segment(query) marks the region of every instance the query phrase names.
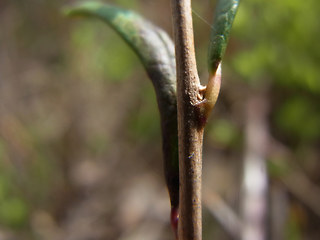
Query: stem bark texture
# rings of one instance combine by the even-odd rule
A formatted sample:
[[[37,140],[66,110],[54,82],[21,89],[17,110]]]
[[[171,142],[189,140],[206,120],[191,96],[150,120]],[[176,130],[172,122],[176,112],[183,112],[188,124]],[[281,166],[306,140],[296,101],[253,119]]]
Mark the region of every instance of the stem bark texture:
[[[177,95],[178,117],[179,167],[180,190],[178,234],[178,239],[189,240],[202,240],[201,190],[202,156],[203,127],[199,127],[199,114],[196,105],[199,101],[198,97],[200,84],[196,66],[192,19],[191,0],[172,0],[173,23],[174,29],[175,47],[177,70]]]

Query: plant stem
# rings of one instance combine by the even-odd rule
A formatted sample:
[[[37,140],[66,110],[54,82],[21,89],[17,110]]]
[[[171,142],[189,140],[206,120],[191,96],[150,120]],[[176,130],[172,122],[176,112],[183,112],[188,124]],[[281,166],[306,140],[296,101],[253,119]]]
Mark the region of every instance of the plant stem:
[[[198,97],[200,84],[196,66],[192,20],[191,4],[191,0],[172,0],[172,7],[177,70],[177,95],[178,117],[179,156],[179,170],[180,188],[178,238],[185,240],[202,240],[201,188],[202,156],[203,126],[199,128],[199,115],[196,105],[199,101]]]

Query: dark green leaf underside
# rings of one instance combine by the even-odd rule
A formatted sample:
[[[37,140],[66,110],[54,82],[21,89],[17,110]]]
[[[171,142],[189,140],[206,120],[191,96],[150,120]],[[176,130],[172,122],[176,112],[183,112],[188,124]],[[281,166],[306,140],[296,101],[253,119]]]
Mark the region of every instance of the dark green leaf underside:
[[[170,43],[166,37],[164,32],[137,14],[132,11],[126,10],[107,4],[93,1],[89,1],[71,7],[65,8],[65,13],[70,16],[86,16],[100,19],[105,22],[117,32],[134,50],[146,67],[153,62],[157,58],[152,47],[160,48],[160,52],[167,51],[167,54],[163,54],[166,56],[172,54],[167,48]]]
[[[220,63],[225,52],[230,32],[239,3],[239,0],[218,0],[214,16],[213,24],[213,28],[211,32],[208,54],[208,62],[209,72],[215,72],[219,64]]]
[[[174,47],[173,43],[169,37],[165,32],[137,14],[131,11],[126,10],[107,4],[93,1],[89,1],[65,9],[65,13],[70,16],[87,16],[100,19],[106,23],[111,27],[123,38],[139,57],[145,68],[155,88],[160,115],[161,119],[164,157],[165,162],[164,164],[167,184],[169,189],[171,200],[171,204],[176,207],[178,205],[179,193],[178,147],[177,126],[176,87],[176,72],[174,51]]]

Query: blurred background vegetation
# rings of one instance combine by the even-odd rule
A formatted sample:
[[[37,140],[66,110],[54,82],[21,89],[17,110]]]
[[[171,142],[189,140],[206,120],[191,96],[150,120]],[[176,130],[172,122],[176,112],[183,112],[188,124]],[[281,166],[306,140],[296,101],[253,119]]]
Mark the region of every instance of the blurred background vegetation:
[[[61,12],[61,7],[77,1],[1,0],[0,6],[0,239],[78,239],[173,239],[169,223],[169,201],[163,178],[161,144],[157,107],[152,86],[136,56],[116,34],[101,22],[87,19],[67,19]],[[241,167],[245,150],[246,101],[255,95],[263,96],[268,104],[268,113],[265,126],[268,131],[268,151],[266,155],[270,177],[270,201],[272,205],[269,215],[270,239],[320,239],[320,233],[320,103],[320,46],[319,1],[277,0],[262,1],[242,0],[236,17],[223,67],[224,75],[221,94],[206,131],[204,149],[204,188],[215,192],[238,213],[239,206]],[[199,74],[204,85],[207,75],[207,48],[215,0],[193,0],[195,39]],[[164,29],[172,36],[170,1],[124,0],[108,0],[108,2],[136,11]],[[204,239],[231,239],[217,223],[211,214],[204,212]]]

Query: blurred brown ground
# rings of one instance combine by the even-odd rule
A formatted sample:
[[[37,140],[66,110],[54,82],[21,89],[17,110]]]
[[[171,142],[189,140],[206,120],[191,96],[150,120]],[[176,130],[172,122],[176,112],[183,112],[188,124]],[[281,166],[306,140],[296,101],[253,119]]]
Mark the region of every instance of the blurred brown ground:
[[[161,144],[158,115],[155,98],[151,84],[138,60],[122,40],[103,24],[97,21],[66,18],[61,12],[61,7],[76,1],[43,1],[35,0],[19,1],[1,0],[0,5],[0,190],[0,239],[87,240],[128,239],[174,239],[169,224],[169,200],[163,177]],[[231,81],[235,78],[226,66],[226,78],[231,80],[223,84],[223,93],[211,119],[228,119],[233,125],[224,125],[225,121],[220,121],[220,125],[233,129],[230,138],[225,140],[209,125],[205,136],[204,155],[204,196],[215,192],[237,212],[239,208],[241,169],[244,150],[243,133],[245,122],[245,98],[248,92],[243,83]],[[271,178],[271,192],[275,194],[277,206],[284,204],[281,215],[290,216],[281,222],[287,229],[292,228],[294,236],[309,236],[304,238],[285,238],[290,239],[319,239],[319,217],[312,208],[290,190],[290,185]],[[171,33],[170,1],[124,0],[110,2],[133,9]],[[195,16],[195,39],[201,79],[206,79],[206,49],[211,27]],[[204,207],[204,239],[232,239]],[[316,182],[320,180],[320,175],[309,174],[319,169],[319,152],[310,151],[303,169]],[[194,1],[194,10],[210,23],[214,5],[212,1]],[[235,40],[231,40],[228,56],[232,54],[238,46]],[[285,146],[285,156],[292,154]]]

